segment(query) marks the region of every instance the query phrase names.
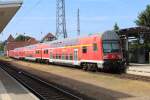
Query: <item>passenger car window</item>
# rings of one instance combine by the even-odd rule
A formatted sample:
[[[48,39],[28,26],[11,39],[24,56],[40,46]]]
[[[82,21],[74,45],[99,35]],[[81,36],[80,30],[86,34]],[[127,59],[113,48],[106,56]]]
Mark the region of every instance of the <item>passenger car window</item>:
[[[87,48],[88,47],[84,46],[82,48],[82,53],[87,53]]]
[[[66,60],[68,60],[68,58],[69,58],[67,54],[66,55]]]
[[[38,50],[37,49],[36,54],[39,54],[41,52]]]
[[[98,48],[97,43],[93,43],[93,51],[98,51]]]
[[[44,50],[44,54],[48,54],[48,50]]]
[[[62,54],[62,60],[66,59],[65,58],[65,54]]]
[[[70,54],[70,60],[73,60],[73,56],[74,55]]]

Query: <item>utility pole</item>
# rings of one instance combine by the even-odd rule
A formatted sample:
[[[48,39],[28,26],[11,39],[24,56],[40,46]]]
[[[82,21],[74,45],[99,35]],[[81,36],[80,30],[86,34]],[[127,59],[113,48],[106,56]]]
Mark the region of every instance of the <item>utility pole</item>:
[[[57,1],[56,6],[56,38],[58,39],[64,37],[62,38],[67,38],[66,24],[65,9],[65,0],[55,0]]]
[[[77,33],[79,37],[80,35],[80,9],[78,7],[77,16]]]

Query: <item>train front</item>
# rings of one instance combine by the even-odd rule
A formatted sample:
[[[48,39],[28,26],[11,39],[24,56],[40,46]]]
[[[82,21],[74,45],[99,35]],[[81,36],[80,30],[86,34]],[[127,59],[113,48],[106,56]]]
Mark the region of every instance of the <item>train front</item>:
[[[112,31],[106,31],[108,32],[104,32],[102,36],[103,53],[103,61],[104,59],[103,67],[104,71],[119,72],[117,73],[124,72],[125,72],[126,68],[124,64],[122,50],[121,51],[120,39],[116,32]]]

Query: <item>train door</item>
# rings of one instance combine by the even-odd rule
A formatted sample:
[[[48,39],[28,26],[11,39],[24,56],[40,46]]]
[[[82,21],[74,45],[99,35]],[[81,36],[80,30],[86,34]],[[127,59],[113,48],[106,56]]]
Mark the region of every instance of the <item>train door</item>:
[[[78,49],[74,49],[74,65],[78,65]]]
[[[53,62],[53,54],[51,50],[50,53],[50,62]]]

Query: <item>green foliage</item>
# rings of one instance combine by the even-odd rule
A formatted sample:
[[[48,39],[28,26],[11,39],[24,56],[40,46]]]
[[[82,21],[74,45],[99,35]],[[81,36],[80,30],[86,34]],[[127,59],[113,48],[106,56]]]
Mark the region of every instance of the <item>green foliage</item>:
[[[114,27],[114,31],[117,32],[119,31],[119,27],[117,23],[115,23]]]
[[[137,50],[137,49],[141,49],[146,48],[144,49],[150,50],[150,43],[146,43],[142,44],[134,43],[135,44],[130,44],[129,48],[130,52],[133,52]]]
[[[16,41],[23,41],[28,40],[32,37],[21,35],[20,35],[16,37],[15,40]]]
[[[147,5],[146,9],[139,14],[138,19],[134,22],[139,26],[145,26],[150,27],[150,5]]]
[[[0,43],[0,51],[4,51],[4,44],[2,43]]]

